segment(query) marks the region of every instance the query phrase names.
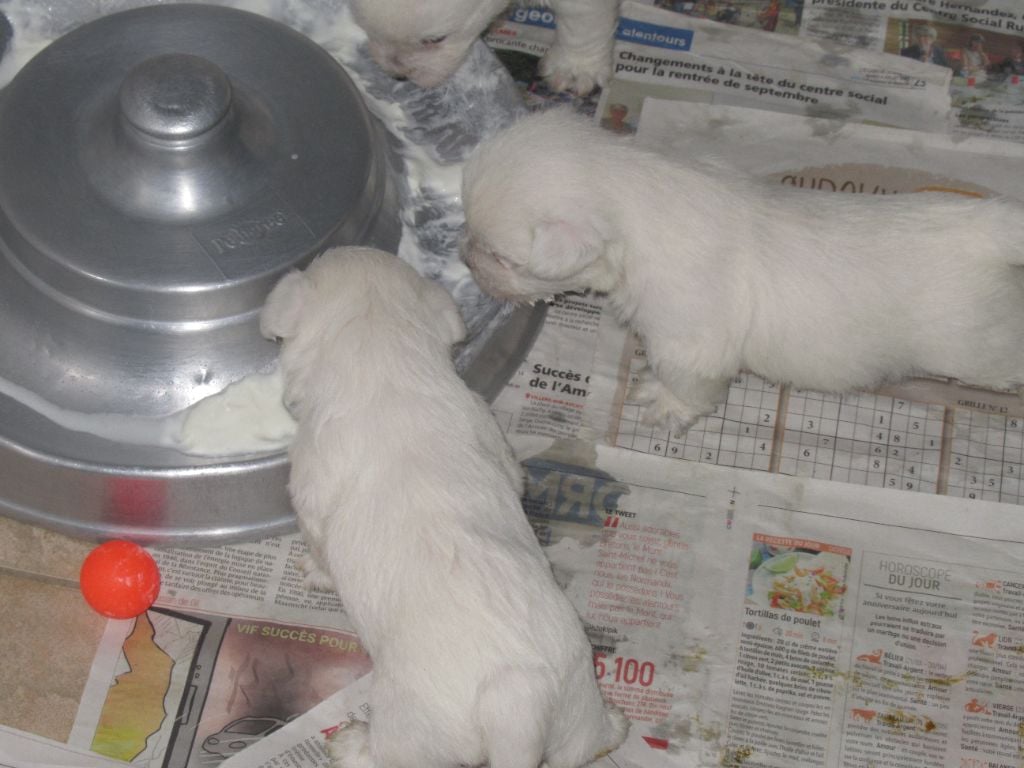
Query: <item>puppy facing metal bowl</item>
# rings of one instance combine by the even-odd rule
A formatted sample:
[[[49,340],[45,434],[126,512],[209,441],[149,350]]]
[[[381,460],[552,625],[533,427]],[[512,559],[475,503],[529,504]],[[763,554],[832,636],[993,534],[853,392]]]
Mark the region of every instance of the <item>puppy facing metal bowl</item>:
[[[277,349],[259,335],[257,314],[268,291],[285,270],[301,266],[328,245],[357,243],[395,250],[400,237],[396,183],[400,167],[381,125],[368,114],[357,90],[334,59],[295,30],[255,14],[216,6],[170,5],[129,10],[82,25],[50,45],[24,67],[0,96],[0,319],[6,331],[0,344],[0,371],[7,395],[26,392],[32,397],[0,397],[0,509],[13,516],[91,538],[125,536],[147,541],[203,543],[281,533],[294,525],[285,489],[287,462],[283,453],[223,460],[188,457],[171,448],[114,441],[67,428],[29,405],[35,397],[69,414],[128,414],[141,419],[164,417],[273,364]],[[493,396],[536,332],[538,317],[518,314],[484,344],[465,372],[468,382]]]

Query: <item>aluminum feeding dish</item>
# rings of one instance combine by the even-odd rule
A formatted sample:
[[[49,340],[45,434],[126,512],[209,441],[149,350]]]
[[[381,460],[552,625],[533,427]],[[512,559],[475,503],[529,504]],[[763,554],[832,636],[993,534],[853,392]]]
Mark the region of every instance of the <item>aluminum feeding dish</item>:
[[[180,411],[252,373],[273,368],[278,346],[260,337],[257,316],[267,293],[281,275],[333,244],[364,244],[395,251],[401,235],[396,187],[402,169],[383,126],[368,113],[357,89],[336,60],[302,34],[265,16],[226,7],[184,4],[151,6],[105,16],[75,28],[36,55],[0,94],[0,446],[0,512],[88,538],[126,537],[148,542],[194,544],[257,537],[291,530],[295,524],[286,493],[287,461],[284,451],[224,458],[203,458],[129,437],[133,429]],[[514,368],[539,326],[538,316],[514,313],[463,372],[470,383],[491,397]],[[90,429],[105,414],[127,439]]]

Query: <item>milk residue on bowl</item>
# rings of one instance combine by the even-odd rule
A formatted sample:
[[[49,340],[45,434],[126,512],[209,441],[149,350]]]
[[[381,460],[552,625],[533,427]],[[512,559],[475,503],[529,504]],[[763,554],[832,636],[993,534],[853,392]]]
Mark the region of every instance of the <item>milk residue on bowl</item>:
[[[147,417],[114,413],[85,413],[57,406],[28,389],[0,378],[0,393],[13,399],[69,431],[82,432],[123,444],[168,447],[186,454],[205,457],[220,457],[279,451],[289,446],[296,430],[296,423],[283,403],[284,382],[280,371],[275,367],[271,372],[251,374],[182,410],[162,417]]]

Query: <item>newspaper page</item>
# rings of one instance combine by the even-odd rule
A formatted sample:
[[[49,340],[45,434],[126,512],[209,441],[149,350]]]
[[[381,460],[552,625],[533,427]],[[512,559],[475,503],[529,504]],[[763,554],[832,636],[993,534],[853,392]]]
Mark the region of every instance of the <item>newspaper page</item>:
[[[300,534],[292,535],[204,549],[151,548],[162,575],[161,595],[154,607],[135,620],[109,620],[99,646],[68,743],[72,746],[134,765],[173,768],[218,765],[368,673],[372,662],[349,624],[336,593],[307,590],[297,563],[309,552]]]
[[[909,59],[895,57],[851,46],[839,48],[830,41],[775,37],[731,23],[723,24],[627,0],[623,5],[616,35],[612,79],[604,91],[583,97],[550,92],[537,70],[537,64],[552,42],[556,20],[550,8],[516,7],[492,27],[484,39],[512,73],[531,109],[569,102],[586,115],[598,111],[603,127],[626,134],[635,130],[643,98],[652,97],[745,106],[933,131],[946,132],[950,108],[951,71]]]
[[[524,505],[558,579],[583,619],[594,648],[595,670],[604,694],[624,710],[633,723],[626,743],[599,764],[621,768],[672,766],[1018,766],[1024,757],[1024,517],[1011,505],[907,494],[687,463],[667,475],[660,458],[579,441],[519,437],[513,441],[528,473]],[[228,764],[267,768],[327,766],[323,740],[349,719],[371,717],[366,696],[367,675],[277,731]]]
[[[589,444],[529,439],[516,442],[529,476],[525,504],[557,574],[590,630],[597,672],[606,695],[626,709],[634,725],[626,745],[611,757],[618,765],[961,765],[961,758],[1014,766],[1021,760],[1023,670],[1020,660],[1024,520],[1014,506],[906,494],[683,463],[671,474],[653,457]]]
[[[33,734],[0,725],[0,744],[3,748],[3,752],[0,756],[0,768],[117,768],[123,764],[113,760],[106,759],[94,753],[71,748],[65,744]]]
[[[623,3],[613,58],[613,80],[602,96],[600,112],[604,121],[635,122],[644,98],[648,97],[748,107],[855,122],[863,122],[933,132],[948,132],[951,71],[911,59],[809,38],[768,35],[756,30],[679,14],[628,0]],[[626,116],[616,119],[611,106]]]
[[[801,35],[840,42],[920,60],[952,73],[951,93],[953,112],[953,133],[959,135],[983,135],[1014,141],[1024,141],[1024,87],[1021,82],[1024,71],[1024,7],[1013,0],[997,0],[981,3],[963,0],[813,0],[809,3],[801,2],[802,12],[799,27]]]
[[[370,715],[369,694],[372,672],[333,694],[305,714],[254,744],[243,753],[230,758],[221,764],[221,768],[325,768],[330,765],[326,742],[337,730],[356,720],[367,721]]]
[[[983,135],[1019,142],[1024,139],[1024,6],[1012,0],[979,3],[957,0],[884,0],[850,3],[839,0],[815,0],[805,7],[801,35],[841,41],[924,61],[937,68],[952,72],[951,92],[954,135]]]
[[[567,102],[589,115],[597,111],[605,127],[625,133],[635,130],[643,98],[648,97],[743,106],[945,133],[958,137],[977,136],[1024,142],[1024,7],[1012,0],[979,3],[951,0],[653,0],[625,3],[617,35],[614,76],[604,92],[581,97],[550,92],[537,72],[536,63],[551,45],[556,18],[549,8],[515,7],[484,38],[512,72],[531,108]]]
[[[611,340],[624,340],[625,333],[601,296],[587,295],[562,295],[550,302],[542,329],[526,358],[492,404],[492,410],[505,432],[556,437],[578,437],[584,434],[596,434],[590,425],[607,423],[616,393],[607,383],[617,380],[620,360],[606,351]]]
[[[956,135],[982,135],[1014,141],[1024,141],[1024,90],[1020,81],[1024,73],[1024,7],[1014,0],[992,0],[984,2],[958,0],[644,0],[650,5],[688,15],[757,30],[820,39],[918,60],[951,72],[952,132]]]
[[[805,14],[805,0],[637,0],[642,3],[666,10],[736,26],[740,26],[772,33],[795,35],[800,34],[802,19]]]

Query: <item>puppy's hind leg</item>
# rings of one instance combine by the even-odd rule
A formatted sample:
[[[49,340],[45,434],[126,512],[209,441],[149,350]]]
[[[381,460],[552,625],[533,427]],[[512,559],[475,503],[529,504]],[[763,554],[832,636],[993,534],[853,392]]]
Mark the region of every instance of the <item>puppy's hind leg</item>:
[[[612,704],[606,704],[605,719],[607,728],[604,743],[595,758],[603,757],[616,749],[624,742],[630,727],[630,721],[622,710]]]
[[[312,591],[331,592],[337,590],[332,578],[320,565],[316,557],[311,554],[296,559],[296,567],[304,576],[303,582],[306,589]]]
[[[506,668],[481,685],[478,700],[478,712],[490,768],[538,768],[544,755],[547,735],[547,721],[551,714],[549,707],[553,697],[544,694],[551,683],[549,675],[541,671]]]
[[[327,751],[331,758],[332,768],[376,768],[370,752],[369,739],[369,725],[364,721],[354,720],[331,735],[327,742]]]
[[[553,8],[557,17],[556,40],[539,64],[541,73],[555,91],[571,90],[584,97],[597,86],[604,86],[610,78],[613,41],[619,4],[618,0],[550,0],[547,4]]]
[[[621,745],[627,736],[630,724],[625,715],[616,707],[607,705],[603,714],[599,719],[601,726],[598,732],[581,728],[581,732],[574,734],[548,753],[545,762],[545,768],[579,768],[611,753]]]

